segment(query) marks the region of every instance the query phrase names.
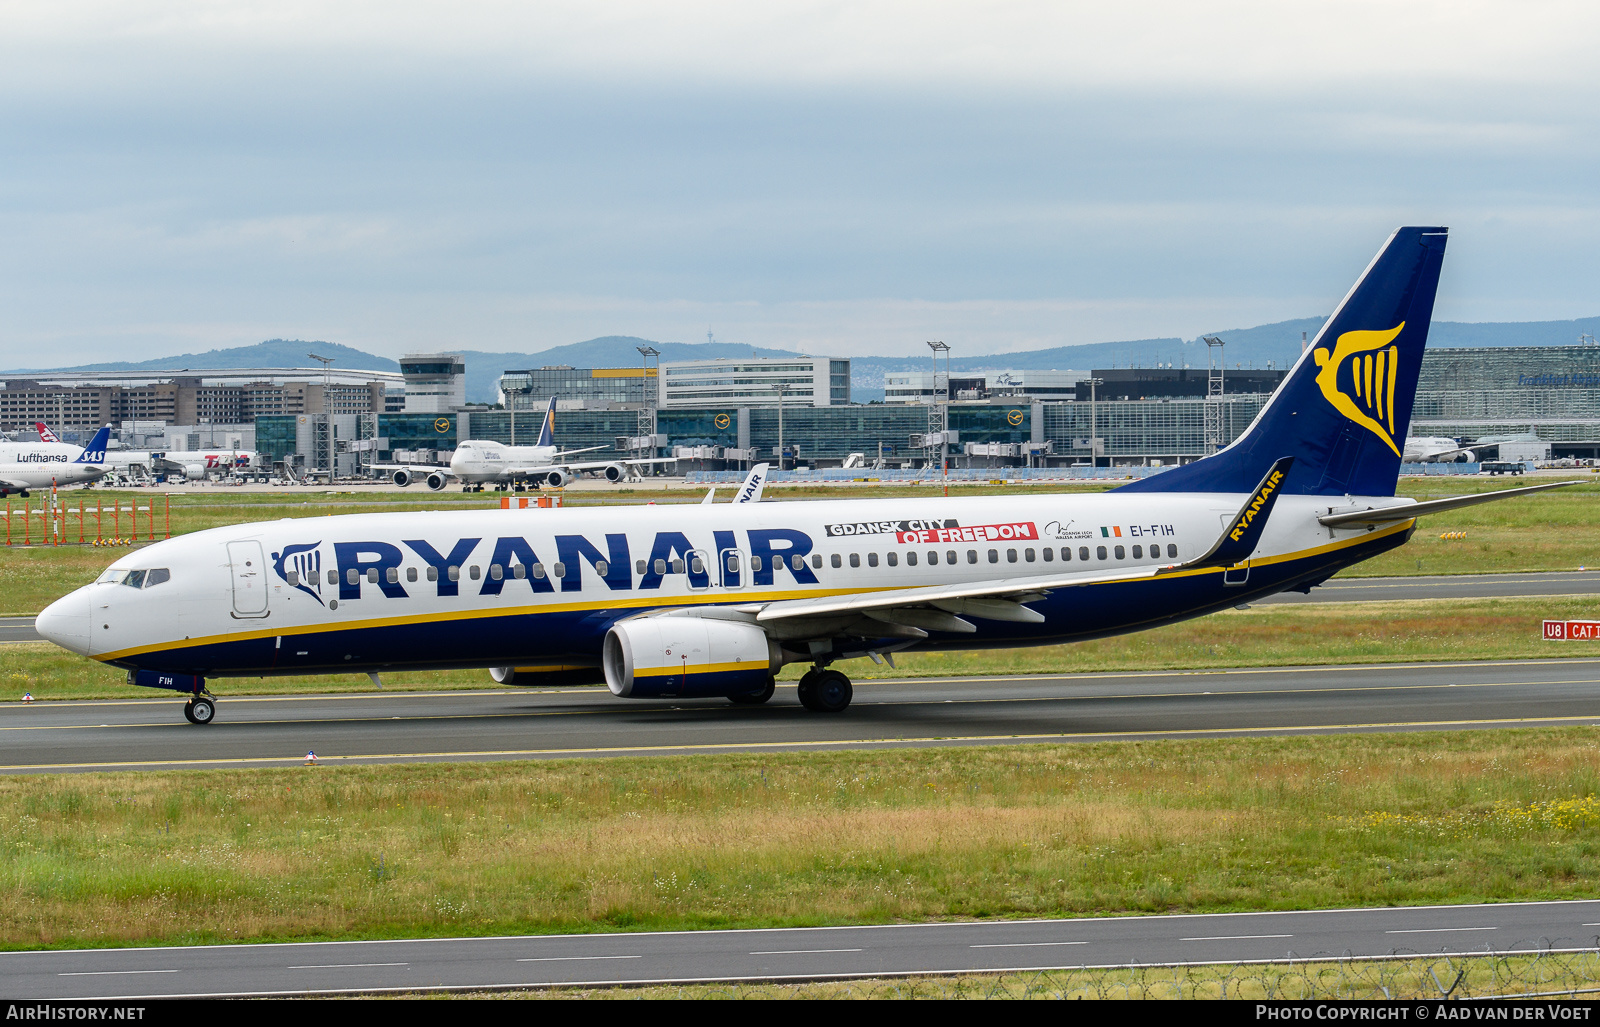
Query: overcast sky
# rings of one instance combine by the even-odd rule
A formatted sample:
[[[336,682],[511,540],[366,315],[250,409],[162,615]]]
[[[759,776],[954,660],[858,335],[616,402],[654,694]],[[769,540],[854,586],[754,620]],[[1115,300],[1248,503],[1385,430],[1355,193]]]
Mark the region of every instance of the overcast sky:
[[[1453,231],[1437,317],[1472,321],[1570,318],[1600,314],[1599,6],[1591,2],[1119,2],[564,3],[78,3],[6,1],[0,13],[0,367],[143,358],[284,337],[333,340],[388,355],[431,347],[529,351],[608,334],[734,342],[846,354],[909,354],[942,337],[961,355],[1207,331],[1327,312],[1396,224],[1448,224]]]

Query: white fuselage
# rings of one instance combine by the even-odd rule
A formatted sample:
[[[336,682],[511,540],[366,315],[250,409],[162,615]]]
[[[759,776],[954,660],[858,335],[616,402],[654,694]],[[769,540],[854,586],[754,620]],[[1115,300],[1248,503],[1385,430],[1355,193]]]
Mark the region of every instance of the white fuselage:
[[[554,462],[559,451],[556,446],[510,446],[495,442],[474,440],[462,443],[455,451],[450,464],[451,473],[464,482],[479,483],[484,482],[507,481],[537,469],[555,469],[564,465]]]
[[[1207,552],[1246,497],[1233,494],[1106,494],[1046,496],[371,514],[261,522],[214,529],[150,545],[115,562],[112,571],[164,568],[168,580],[141,590],[114,584],[87,585],[52,605],[38,620],[40,632],[70,649],[119,665],[217,676],[456,666],[494,667],[541,659],[594,659],[611,623],[651,610],[756,604],[957,583],[1175,565]],[[1412,521],[1380,529],[1322,527],[1315,517],[1347,506],[1344,498],[1281,496],[1252,557],[1238,568],[1182,571],[1169,576],[1053,589],[1047,597],[1026,601],[1046,618],[1039,625],[979,619],[976,634],[926,637],[919,648],[1027,645],[1120,633],[1226,608],[1261,595],[1318,582],[1342,567],[1404,542]],[[1359,501],[1380,507],[1410,501],[1383,497]]]
[[[0,481],[14,489],[47,488],[96,480],[106,472],[102,464],[76,462],[84,452],[82,447],[70,444],[37,442],[39,443],[0,443]]]

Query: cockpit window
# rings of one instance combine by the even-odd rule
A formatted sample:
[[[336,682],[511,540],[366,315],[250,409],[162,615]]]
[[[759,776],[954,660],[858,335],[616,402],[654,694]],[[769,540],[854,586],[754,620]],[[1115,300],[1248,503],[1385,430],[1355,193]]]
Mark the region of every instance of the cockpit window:
[[[123,568],[118,568],[105,571],[96,583],[119,584],[138,589],[153,587],[170,580],[170,569],[164,568],[131,570]]]

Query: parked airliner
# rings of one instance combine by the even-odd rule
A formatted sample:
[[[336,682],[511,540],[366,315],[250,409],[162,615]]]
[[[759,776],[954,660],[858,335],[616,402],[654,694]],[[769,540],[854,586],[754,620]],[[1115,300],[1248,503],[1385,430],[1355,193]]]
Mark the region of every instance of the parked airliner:
[[[852,683],[834,664],[860,657],[886,661],[908,649],[977,649],[1063,643],[1155,627],[1235,606],[1284,590],[1308,591],[1341,569],[1405,544],[1421,515],[1535,491],[1552,485],[1420,503],[1393,495],[1446,243],[1444,228],[1406,227],[1391,236],[1250,427],[1216,455],[1099,494],[371,514],[294,519],[213,529],[161,542],[119,559],[96,581],[51,604],[36,620],[39,633],[67,649],[127,670],[130,683],[187,692],[189,720],[210,723],[216,708],[206,682],[226,677],[464,667],[518,668],[514,680],[538,683],[537,667],[601,676],[618,698],[725,697],[736,703],[765,703],[783,664],[811,664],[799,683],[798,700],[814,712],[839,712],[851,703]]]
[[[30,489],[47,488],[94,481],[106,474],[106,449],[109,438],[109,426],[104,426],[97,432],[85,448],[57,441],[25,442],[0,441],[0,498],[15,492],[26,498]]]
[[[482,491],[484,484],[563,487],[585,471],[598,472],[611,482],[619,482],[649,466],[677,462],[671,458],[652,458],[572,462],[568,457],[607,448],[603,446],[563,451],[554,444],[555,397],[550,399],[537,440],[533,446],[514,446],[492,441],[470,440],[461,442],[453,454],[448,471],[423,465],[380,465],[380,469],[392,471],[392,481],[403,488],[419,477],[434,491],[443,489],[451,476],[462,481],[466,491]]]

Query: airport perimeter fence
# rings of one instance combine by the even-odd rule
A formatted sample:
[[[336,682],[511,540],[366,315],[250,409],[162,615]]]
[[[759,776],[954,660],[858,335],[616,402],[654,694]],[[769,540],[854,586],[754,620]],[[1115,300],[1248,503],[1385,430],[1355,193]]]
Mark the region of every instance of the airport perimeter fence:
[[[1600,947],[1574,948],[1570,938],[1556,942],[1514,946],[1511,951],[1374,957],[1320,955],[1268,963],[1151,965],[960,975],[780,983],[709,984],[612,992],[613,997],[697,998],[1020,999],[1102,999],[1431,1000],[1461,1000],[1526,997],[1589,997],[1600,995]],[[596,997],[606,996],[607,989],[582,990]]]

